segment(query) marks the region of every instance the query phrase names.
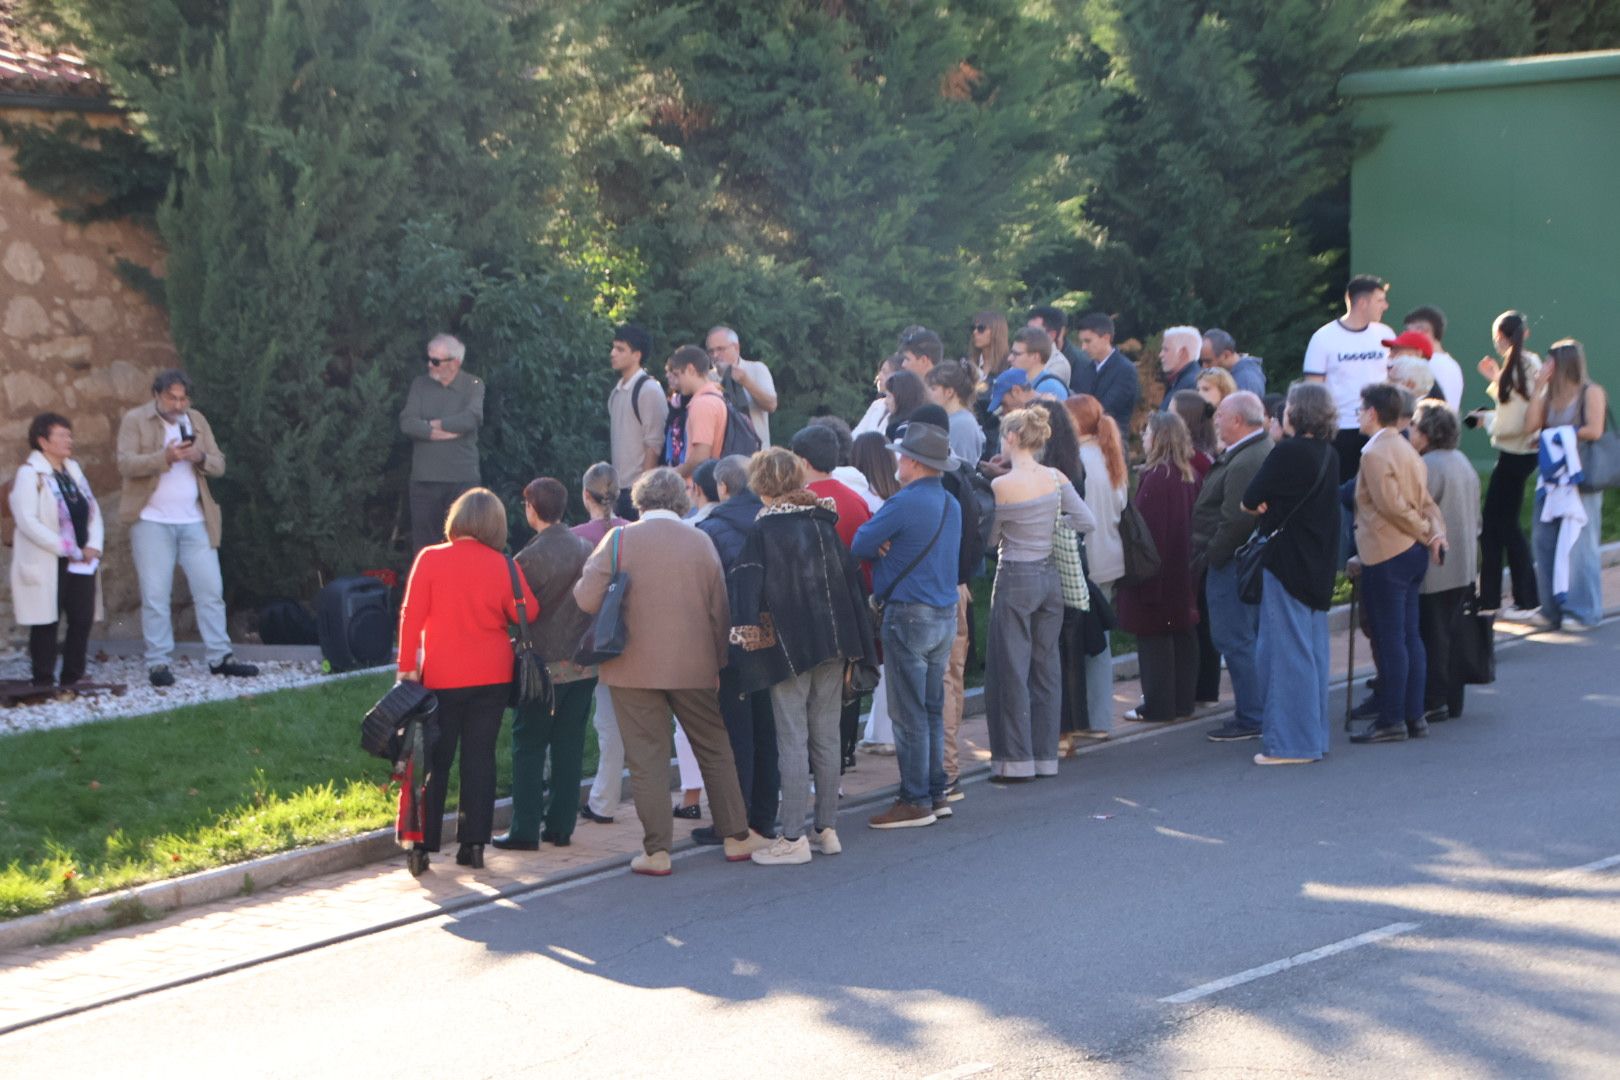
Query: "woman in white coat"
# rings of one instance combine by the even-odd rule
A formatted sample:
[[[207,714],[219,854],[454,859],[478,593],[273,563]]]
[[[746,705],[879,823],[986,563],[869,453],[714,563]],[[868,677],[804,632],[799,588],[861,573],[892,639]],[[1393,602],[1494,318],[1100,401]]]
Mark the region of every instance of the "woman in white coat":
[[[27,432],[31,453],[15,474],[9,502],[16,527],[10,578],[16,623],[30,627],[30,651],[33,684],[46,687],[56,682],[59,617],[66,615],[67,630],[62,652],[61,685],[70,686],[84,677],[89,633],[98,612],[96,571],[105,541],[103,517],[80,466],[72,458],[74,446],[70,422],[59,414],[45,413],[34,418]]]

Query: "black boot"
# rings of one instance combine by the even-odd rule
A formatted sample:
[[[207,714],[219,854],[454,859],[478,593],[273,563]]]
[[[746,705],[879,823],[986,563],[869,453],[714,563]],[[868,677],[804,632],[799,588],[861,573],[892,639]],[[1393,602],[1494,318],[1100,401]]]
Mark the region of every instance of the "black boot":
[[[407,867],[412,876],[420,876],[427,868],[429,864],[428,853],[424,848],[417,846],[407,852]]]
[[[483,844],[472,844],[462,843],[459,848],[455,860],[457,864],[475,869],[480,869],[484,868]]]

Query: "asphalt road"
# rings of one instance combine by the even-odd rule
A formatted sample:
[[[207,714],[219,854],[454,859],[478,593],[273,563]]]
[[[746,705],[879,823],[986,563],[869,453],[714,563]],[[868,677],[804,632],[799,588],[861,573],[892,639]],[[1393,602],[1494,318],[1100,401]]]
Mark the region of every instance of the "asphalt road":
[[[1249,1076],[1610,1076],[1620,1072],[1620,858],[1620,726],[1620,622],[1593,633],[1532,641],[1501,651],[1497,686],[1471,690],[1467,714],[1416,743],[1353,748],[1338,733],[1330,759],[1312,767],[1260,769],[1248,763],[1256,744],[1210,745],[1199,724],[1087,755],[1054,781],[1002,790],[975,783],[953,819],[926,829],[879,833],[864,828],[864,812],[843,818],[844,854],[785,869],[725,864],[711,848],[681,860],[667,880],[614,874],[348,943],[0,1037],[0,1076],[686,1077]],[[1211,990],[1206,985],[1259,968],[1248,981]]]

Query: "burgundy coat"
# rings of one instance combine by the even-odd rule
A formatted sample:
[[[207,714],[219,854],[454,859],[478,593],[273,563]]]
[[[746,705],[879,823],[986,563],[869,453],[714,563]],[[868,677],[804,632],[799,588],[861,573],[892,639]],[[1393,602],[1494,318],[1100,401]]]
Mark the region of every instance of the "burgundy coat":
[[[1136,635],[1169,633],[1193,628],[1199,621],[1197,606],[1198,577],[1192,568],[1191,536],[1192,512],[1205,472],[1194,461],[1195,481],[1187,482],[1166,463],[1144,472],[1134,502],[1145,520],[1160,554],[1161,572],[1142,584],[1120,587],[1116,601],[1120,628]]]

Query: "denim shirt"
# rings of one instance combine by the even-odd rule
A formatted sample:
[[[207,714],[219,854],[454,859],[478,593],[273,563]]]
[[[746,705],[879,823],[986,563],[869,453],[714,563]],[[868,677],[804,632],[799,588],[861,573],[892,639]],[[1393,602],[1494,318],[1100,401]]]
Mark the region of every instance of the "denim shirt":
[[[873,561],[873,595],[882,597],[905,569],[925,549],[938,530],[939,536],[933,547],[887,598],[889,602],[912,603],[954,608],[957,602],[957,575],[961,527],[961,509],[956,500],[946,492],[938,476],[913,481],[883,504],[875,515],[856,532],[850,548],[855,557]],[[886,540],[892,544],[887,556],[878,557],[878,549]],[[942,530],[940,526],[942,514],[946,517]]]

